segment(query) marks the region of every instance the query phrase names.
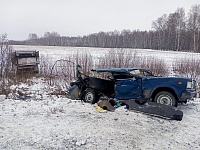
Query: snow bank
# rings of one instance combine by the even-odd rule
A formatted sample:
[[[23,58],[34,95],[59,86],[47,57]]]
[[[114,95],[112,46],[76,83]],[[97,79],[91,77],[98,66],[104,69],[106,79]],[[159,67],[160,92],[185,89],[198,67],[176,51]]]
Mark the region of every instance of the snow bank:
[[[81,149],[79,150],[88,149],[106,149],[110,150],[119,149],[127,150],[134,149],[200,149],[200,134],[199,130],[200,118],[200,98],[185,105],[178,106],[184,112],[183,121],[178,121],[166,120],[142,114],[128,111],[123,107],[116,109],[115,112],[99,113],[95,110],[95,105],[91,105],[87,103],[83,103],[80,101],[73,101],[67,98],[46,95],[42,100],[18,100],[6,99],[0,102],[0,149],[62,149]]]

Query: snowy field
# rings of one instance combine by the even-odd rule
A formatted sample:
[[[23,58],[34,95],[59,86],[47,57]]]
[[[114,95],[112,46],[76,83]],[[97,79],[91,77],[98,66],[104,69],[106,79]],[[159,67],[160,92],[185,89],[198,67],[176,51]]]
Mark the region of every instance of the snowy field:
[[[65,59],[69,56],[74,57],[72,56],[77,54],[83,53],[90,53],[94,60],[98,60],[100,56],[107,54],[110,50],[113,50],[113,48],[96,48],[90,47],[92,48],[80,47],[69,47],[49,46],[31,46],[19,45],[15,45],[13,46],[14,50],[35,50],[39,51],[41,56],[44,56],[48,58],[49,60],[54,61],[58,60],[59,59]],[[178,59],[186,59],[195,58],[199,60],[200,60],[200,54],[196,53],[181,52],[173,51],[162,51],[146,49],[124,49],[126,50],[136,52],[137,56],[146,57],[150,56],[153,57],[163,59],[168,66],[168,67],[172,69],[172,66],[174,62]]]
[[[52,89],[46,85],[42,79],[36,79],[35,77],[33,84],[29,85],[25,84],[21,84],[17,88],[26,90],[30,98],[24,100],[16,98],[5,99],[5,96],[1,95],[0,98],[0,149],[3,150],[84,150],[130,150],[134,149],[139,150],[156,150],[160,149],[165,150],[171,149],[178,150],[186,150],[190,149],[195,150],[200,150],[200,131],[199,127],[200,123],[200,98],[196,98],[186,104],[182,104],[177,107],[183,112],[183,117],[182,121],[167,120],[134,112],[128,111],[123,107],[119,107],[113,112],[100,113],[95,110],[95,105],[92,105],[78,101],[71,100],[65,97],[52,95],[50,93]],[[93,57],[97,57],[104,53],[110,49],[94,48],[53,47],[31,46],[14,46],[14,50],[39,50],[42,55],[49,56],[53,55],[57,59],[65,58],[68,55],[82,51],[91,52]],[[199,57],[199,54],[171,52],[167,51],[141,50],[137,50],[138,55],[148,55],[162,58],[170,65],[175,59],[186,58],[191,56]],[[10,88],[16,88],[15,86]]]
[[[61,58],[63,59],[70,55],[75,54],[82,52],[89,52],[94,58],[98,58],[98,57],[103,55],[107,53],[108,51],[114,49],[112,48],[102,48],[84,47],[70,47],[52,46],[35,46],[19,45],[15,45],[13,46],[14,50],[35,50],[40,51],[40,54],[52,58],[57,59],[57,58],[61,59]],[[142,56],[151,56],[159,58],[163,58],[166,62],[170,64],[171,63],[175,60],[178,59],[182,59],[194,57],[199,58],[200,56],[200,54],[196,53],[181,52],[173,51],[162,51],[146,49],[132,49],[126,48],[126,50],[135,51],[137,52],[137,55]]]

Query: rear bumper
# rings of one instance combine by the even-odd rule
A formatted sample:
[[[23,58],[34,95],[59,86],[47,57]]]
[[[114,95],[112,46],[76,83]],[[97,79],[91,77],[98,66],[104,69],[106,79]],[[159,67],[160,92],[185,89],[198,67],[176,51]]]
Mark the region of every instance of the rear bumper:
[[[181,95],[180,101],[183,102],[188,101],[186,100],[191,100],[191,99],[196,97],[197,93],[196,91],[185,91],[187,92],[183,92]]]

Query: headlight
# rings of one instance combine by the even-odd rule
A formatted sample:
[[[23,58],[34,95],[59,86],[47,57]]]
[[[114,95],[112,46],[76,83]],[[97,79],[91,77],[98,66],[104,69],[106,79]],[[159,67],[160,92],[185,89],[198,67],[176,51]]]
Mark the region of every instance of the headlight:
[[[197,84],[195,80],[191,80],[193,81],[188,81],[187,84],[187,89],[196,89],[196,85],[197,87],[196,83]]]
[[[187,83],[187,89],[191,89],[192,87],[192,83],[193,82],[189,81]]]

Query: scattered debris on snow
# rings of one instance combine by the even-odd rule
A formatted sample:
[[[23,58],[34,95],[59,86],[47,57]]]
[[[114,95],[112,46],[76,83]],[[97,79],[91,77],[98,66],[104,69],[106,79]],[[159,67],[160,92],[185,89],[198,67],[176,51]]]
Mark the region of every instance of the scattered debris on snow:
[[[25,92],[22,96],[27,92],[28,99],[20,99],[19,97],[15,99],[7,98],[1,94],[0,99],[0,149],[72,149],[80,150],[85,149],[121,149],[125,150],[136,149],[200,149],[200,134],[198,130],[200,122],[200,99],[196,99],[187,104],[181,105],[178,108],[183,111],[184,115],[182,121],[167,120],[133,112],[127,111],[123,106],[116,108],[114,112],[100,113],[96,110],[97,104],[93,105],[76,100],[71,100],[62,95],[60,96],[49,94],[48,87],[41,84],[28,86],[24,84],[11,88],[22,90],[22,93]],[[15,94],[20,94],[16,92]]]

